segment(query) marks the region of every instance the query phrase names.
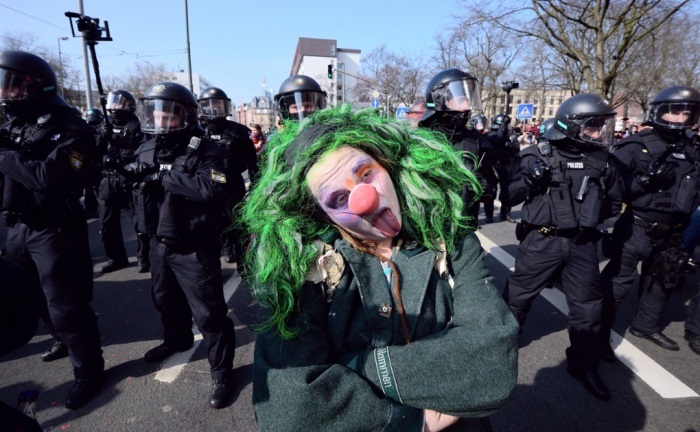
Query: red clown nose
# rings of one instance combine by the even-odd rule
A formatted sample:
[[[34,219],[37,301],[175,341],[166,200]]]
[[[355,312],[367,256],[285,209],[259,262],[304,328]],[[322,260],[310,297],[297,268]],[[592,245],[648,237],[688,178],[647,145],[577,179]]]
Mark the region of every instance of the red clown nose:
[[[358,215],[365,215],[370,214],[376,211],[379,205],[379,196],[375,187],[369,184],[359,184],[351,192],[349,198],[349,209],[354,213]]]

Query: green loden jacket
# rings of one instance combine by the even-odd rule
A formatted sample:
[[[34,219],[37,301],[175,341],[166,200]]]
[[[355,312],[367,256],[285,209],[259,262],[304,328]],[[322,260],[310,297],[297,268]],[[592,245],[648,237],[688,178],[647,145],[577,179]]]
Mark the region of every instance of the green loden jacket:
[[[456,244],[447,261],[454,281],[454,289],[436,270],[437,253],[422,247],[402,247],[393,259],[400,276],[402,298],[412,343],[406,344],[399,314],[380,262],[376,257],[356,251],[345,240],[336,240],[335,247],[346,261],[343,275],[329,302],[320,284],[306,283],[299,299],[299,314],[295,317],[301,329],[300,336],[285,341],[273,330],[258,336],[255,349],[253,402],[260,431],[422,431],[424,408],[466,418],[448,430],[488,430],[488,416],[507,402],[517,383],[517,323],[495,287],[484,261],[484,252],[474,234],[469,234]]]

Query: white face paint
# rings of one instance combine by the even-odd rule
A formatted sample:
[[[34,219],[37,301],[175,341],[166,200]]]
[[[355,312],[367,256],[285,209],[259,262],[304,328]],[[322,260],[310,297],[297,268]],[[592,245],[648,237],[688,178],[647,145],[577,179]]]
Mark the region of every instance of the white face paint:
[[[379,242],[394,238],[402,229],[399,200],[391,178],[388,173],[375,159],[363,152],[351,147],[341,147],[322,156],[309,170],[306,177],[310,190],[319,205],[333,222],[360,239]]]

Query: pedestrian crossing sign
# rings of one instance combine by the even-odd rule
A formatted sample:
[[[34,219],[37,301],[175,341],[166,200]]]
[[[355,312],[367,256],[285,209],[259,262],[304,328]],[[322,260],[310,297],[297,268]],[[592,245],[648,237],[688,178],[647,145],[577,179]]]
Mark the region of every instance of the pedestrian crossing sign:
[[[516,118],[519,119],[532,119],[533,117],[533,104],[518,104],[518,107],[516,113]]]

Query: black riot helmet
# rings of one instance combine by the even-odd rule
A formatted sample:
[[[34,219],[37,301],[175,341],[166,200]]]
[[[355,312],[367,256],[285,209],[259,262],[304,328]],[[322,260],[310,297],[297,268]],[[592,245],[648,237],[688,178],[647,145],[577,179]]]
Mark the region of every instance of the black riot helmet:
[[[140,106],[139,118],[141,123],[142,132],[153,134],[166,134],[191,129],[198,126],[197,114],[198,108],[197,100],[192,92],[182,85],[171,82],[164,82],[151,86],[139,100]]]
[[[502,113],[499,113],[493,117],[492,122],[490,126],[490,130],[493,131],[498,131],[503,123],[506,117],[506,115]]]
[[[556,113],[553,126],[542,135],[545,139],[553,141],[562,140],[568,138],[579,144],[607,147],[613,144],[614,136],[615,112],[609,103],[600,96],[593,94],[578,94],[567,99],[561,104]]]
[[[87,111],[85,119],[87,123],[94,127],[101,125],[104,121],[104,116],[101,110],[92,108]]]
[[[198,99],[200,118],[211,120],[226,118],[231,112],[231,100],[221,88],[209,87],[202,91]]]
[[[288,120],[297,121],[307,117],[314,112],[326,108],[326,93],[316,81],[310,77],[303,75],[292,75],[281,84],[279,91],[274,97],[281,120]]]
[[[700,92],[692,87],[684,86],[673,86],[663,90],[651,101],[648,119],[648,123],[652,124],[655,129],[660,129],[666,132],[676,133],[687,129],[691,129],[697,125],[700,117]]]
[[[485,131],[487,128],[487,124],[488,120],[487,120],[486,116],[480,113],[478,113],[471,116],[469,120],[469,127],[478,131],[481,132]]]
[[[539,129],[540,136],[544,136],[545,133],[550,129],[551,129],[555,122],[555,118],[549,118],[547,119],[546,119],[540,124]]]
[[[136,111],[136,99],[129,91],[118,89],[120,90],[114,90],[109,92],[106,97],[106,108],[108,112],[118,123],[130,119]]]
[[[23,107],[31,107],[37,103],[46,103],[63,107],[69,106],[57,93],[57,81],[55,72],[47,62],[39,56],[23,51],[1,51],[0,56],[0,103],[10,112],[14,112]]]
[[[420,122],[424,122],[432,117],[437,113],[448,113],[453,114],[457,113],[459,118],[468,116],[470,111],[482,109],[478,83],[475,77],[468,73],[457,68],[451,68],[442,71],[433,76],[426,87],[425,96],[426,104],[427,108]]]

